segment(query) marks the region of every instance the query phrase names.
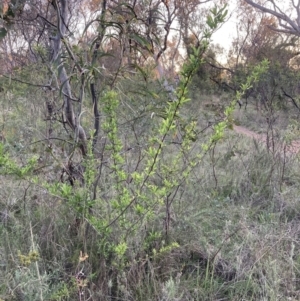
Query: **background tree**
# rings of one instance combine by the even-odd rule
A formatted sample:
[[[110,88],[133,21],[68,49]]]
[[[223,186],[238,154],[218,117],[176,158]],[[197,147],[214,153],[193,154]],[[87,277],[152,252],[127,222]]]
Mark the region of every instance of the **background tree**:
[[[267,2],[267,6],[259,3],[261,2],[249,0],[243,0],[247,3],[253,7],[265,13],[275,16],[278,20],[280,28],[277,28],[271,25],[269,27],[275,31],[288,34],[292,34],[298,36],[299,34],[300,18],[299,20],[300,13],[299,9],[300,5],[300,1],[288,1],[288,3],[284,3],[280,1],[272,0]],[[292,17],[293,12],[297,16],[296,18]],[[288,6],[288,9],[282,5]]]
[[[236,89],[249,73],[253,65],[265,58],[269,59],[271,63],[269,74],[270,79],[269,84],[274,87],[269,87],[272,92],[276,91],[274,100],[277,104],[281,103],[282,106],[285,102],[282,97],[282,87],[287,85],[286,89],[294,89],[296,82],[290,79],[296,76],[295,72],[290,69],[290,62],[292,58],[298,55],[297,46],[297,42],[294,36],[283,34],[272,29],[278,28],[277,19],[273,16],[268,16],[264,14],[258,14],[254,8],[241,1],[238,13],[240,20],[237,30],[237,37],[234,41],[229,54],[232,58],[229,63],[229,68],[231,71],[231,88]],[[245,95],[246,101],[251,93],[256,100],[265,104],[271,96],[267,97],[266,93],[260,93],[259,90],[270,86],[265,83],[259,86],[254,87]]]

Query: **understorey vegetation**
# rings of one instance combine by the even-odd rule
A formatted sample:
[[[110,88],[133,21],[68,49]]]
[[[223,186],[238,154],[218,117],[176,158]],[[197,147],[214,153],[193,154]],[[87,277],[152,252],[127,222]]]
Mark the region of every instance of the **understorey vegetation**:
[[[0,301],[17,300],[79,301],[96,300],[144,300],[171,301],[194,300],[296,300],[300,298],[299,270],[300,266],[299,238],[299,124],[297,46],[295,35],[282,33],[275,17],[270,17],[276,6],[260,15],[253,9],[261,9],[251,1],[239,5],[239,19],[255,17],[233,42],[226,64],[220,64],[221,47],[212,43],[213,35],[228,19],[229,1],[203,4],[199,1],[85,1],[81,0],[25,1],[8,1],[0,5],[0,106]]]

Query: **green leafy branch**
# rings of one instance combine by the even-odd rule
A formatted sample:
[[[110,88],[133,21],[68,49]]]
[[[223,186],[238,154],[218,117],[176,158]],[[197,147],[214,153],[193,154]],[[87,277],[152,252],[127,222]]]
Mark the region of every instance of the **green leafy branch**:
[[[109,227],[116,223],[135,202],[139,212],[146,212],[145,205],[149,206],[147,192],[157,197],[158,201],[165,197],[173,187],[177,185],[177,181],[169,182],[165,181],[163,187],[157,187],[156,185],[150,184],[150,178],[154,176],[160,159],[160,155],[165,145],[166,137],[176,129],[176,118],[179,114],[179,110],[189,99],[187,96],[188,86],[199,67],[203,62],[202,55],[208,47],[210,38],[212,33],[217,27],[219,23],[224,21],[227,13],[225,6],[219,10],[216,8],[211,11],[212,16],[208,18],[207,22],[209,29],[205,32],[204,39],[197,49],[195,46],[193,49],[193,53],[183,67],[181,73],[181,77],[182,79],[176,92],[177,100],[168,104],[161,124],[158,130],[160,137],[152,137],[150,140],[150,146],[146,152],[147,157],[146,166],[142,172],[137,171],[132,174],[133,182],[138,186],[127,206],[123,208],[119,215],[110,222],[107,227]],[[192,123],[187,128],[188,135],[186,135],[186,139],[184,140],[183,147],[188,148],[191,140],[189,138],[192,134],[196,123]],[[172,166],[174,167],[184,152],[179,155],[174,159]],[[153,208],[153,201],[150,207]]]
[[[241,85],[240,90],[236,93],[235,98],[231,101],[230,105],[226,108],[224,112],[225,116],[224,120],[223,120],[214,126],[214,132],[211,136],[208,143],[202,145],[203,150],[206,151],[214,144],[224,137],[224,133],[227,128],[232,128],[234,120],[233,119],[233,113],[237,103],[242,97],[252,86],[256,82],[266,73],[269,67],[269,63],[268,60],[263,60],[261,63],[255,66],[251,73],[247,78],[245,83]]]
[[[0,175],[12,175],[16,176],[20,178],[24,178],[29,175],[31,175],[35,168],[38,160],[37,156],[33,156],[33,157],[29,159],[25,166],[20,167],[14,160],[10,158],[8,154],[5,152],[4,145],[0,143]]]

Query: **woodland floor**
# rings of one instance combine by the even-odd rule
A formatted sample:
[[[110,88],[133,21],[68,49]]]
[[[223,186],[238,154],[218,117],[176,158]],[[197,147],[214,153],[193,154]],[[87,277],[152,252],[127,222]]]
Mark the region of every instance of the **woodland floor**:
[[[268,138],[266,134],[259,134],[246,128],[242,126],[234,125],[233,130],[238,133],[249,137],[266,144],[267,147],[268,143],[270,145],[268,142]],[[285,150],[287,154],[291,155],[296,154],[300,151],[300,140],[294,140],[288,145],[279,145],[275,145],[274,149],[277,150],[279,149],[283,151]],[[271,148],[270,146],[268,147]],[[281,147],[276,147],[279,146]]]

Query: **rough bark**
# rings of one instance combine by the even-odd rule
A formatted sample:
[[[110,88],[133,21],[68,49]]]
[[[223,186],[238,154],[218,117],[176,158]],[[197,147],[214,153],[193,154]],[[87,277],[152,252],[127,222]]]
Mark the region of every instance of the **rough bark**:
[[[65,37],[67,29],[68,11],[67,7],[68,3],[68,0],[61,0],[58,4],[58,0],[54,0],[54,6],[57,12],[57,32],[56,36],[52,37],[53,50],[53,54],[52,63],[59,67],[58,72],[59,79],[62,86],[62,91],[64,103],[64,112],[66,121],[72,130],[75,136],[75,141],[78,141],[81,150],[84,157],[86,154],[86,134],[83,128],[80,123],[80,118],[81,112],[78,112],[78,116],[75,117],[74,109],[72,99],[73,99],[70,81],[60,55],[62,51],[62,42]],[[79,100],[82,101],[82,99]]]
[[[98,109],[97,96],[95,84],[95,78],[94,81],[90,83],[90,87],[92,98],[93,107],[94,119],[94,131],[92,147],[92,151],[94,152],[95,148],[98,138],[100,126],[100,114]],[[104,0],[102,2],[102,9],[100,18],[101,22],[100,27],[100,31],[98,34],[97,41],[95,45],[93,53],[92,62],[93,66],[96,62],[98,57],[98,52],[104,37],[105,31],[105,26],[104,26],[106,11],[107,6],[107,2],[108,1]]]

